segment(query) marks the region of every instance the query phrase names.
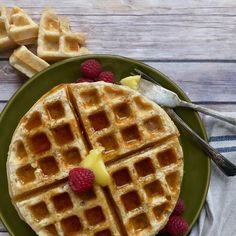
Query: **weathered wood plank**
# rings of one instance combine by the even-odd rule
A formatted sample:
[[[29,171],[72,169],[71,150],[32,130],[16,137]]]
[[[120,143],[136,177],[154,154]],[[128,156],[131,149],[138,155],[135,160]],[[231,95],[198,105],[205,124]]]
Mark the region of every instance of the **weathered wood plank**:
[[[203,63],[191,62],[187,63],[185,62],[146,62],[150,65],[166,74],[182,88],[194,102],[199,102],[210,101],[217,102],[236,101],[235,93],[236,89],[236,63]],[[9,65],[7,61],[2,61],[0,64],[0,100],[8,100],[13,94],[23,83],[25,77],[19,73]]]
[[[61,15],[68,15],[71,20],[72,30],[79,31],[85,31],[88,35],[88,47],[94,52],[118,54],[144,60],[146,59],[150,60],[173,60],[184,59],[189,60],[193,59],[202,60],[236,60],[236,42],[235,38],[236,8],[236,4],[231,1],[227,4],[224,0],[225,5],[218,0],[215,6],[210,0],[203,4],[203,1],[188,1],[192,4],[180,0],[180,4],[176,1],[171,5],[170,1],[162,3],[166,1],[150,1],[144,4],[140,1],[115,1],[107,5],[107,1],[82,1],[78,5],[77,1],[60,1],[59,8],[57,2],[53,1],[28,1],[19,1],[19,5],[25,6],[32,15],[34,19],[38,21],[43,7],[50,5],[57,8],[57,12]],[[4,1],[7,5],[12,5],[15,1]],[[5,53],[0,56],[4,58],[9,57],[9,53]]]
[[[164,1],[160,0],[145,0],[147,1],[139,0],[115,0],[111,1],[103,0],[80,0],[79,2],[75,0],[60,0],[60,2],[52,0],[2,0],[0,4],[4,4],[8,6],[12,6],[16,4],[27,9],[30,9],[33,14],[37,13],[41,9],[48,6],[58,9],[68,14],[72,12],[79,12],[82,14],[114,14],[124,14],[136,12],[140,13],[140,9],[144,14],[156,12],[159,14],[164,14],[168,11],[170,14],[185,13],[203,13],[210,12],[214,14],[218,12],[223,13],[230,13],[236,5],[234,1],[210,0],[205,0],[191,1],[181,0],[177,1],[167,0]]]
[[[236,63],[170,63],[152,62],[154,63],[147,63],[159,70],[170,77],[174,81],[185,91],[192,101],[197,102],[211,101],[215,102],[222,101],[220,102],[229,101],[236,101],[235,91],[236,91]]]
[[[12,96],[17,89],[22,85],[26,77],[12,67],[8,62],[9,61],[1,61],[0,64],[0,100],[8,100],[10,96]],[[1,102],[0,105],[1,107]]]

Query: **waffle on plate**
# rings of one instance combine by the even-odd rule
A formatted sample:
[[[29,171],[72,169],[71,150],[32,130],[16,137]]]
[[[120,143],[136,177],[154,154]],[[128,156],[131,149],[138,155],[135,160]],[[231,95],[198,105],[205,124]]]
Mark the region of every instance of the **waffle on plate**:
[[[38,235],[93,235],[97,236],[120,235],[155,235],[164,227],[178,199],[183,173],[183,156],[181,146],[178,139],[179,133],[174,124],[162,108],[142,96],[137,92],[126,87],[102,82],[91,83],[71,84],[58,86],[39,99],[21,120],[13,136],[8,154],[7,169],[10,194],[13,203],[22,219],[26,221]],[[68,171],[78,165],[84,159],[90,149],[95,148],[100,145],[105,146],[104,161],[113,181],[105,188],[95,185],[93,189],[83,194],[77,194],[71,191],[68,184]]]

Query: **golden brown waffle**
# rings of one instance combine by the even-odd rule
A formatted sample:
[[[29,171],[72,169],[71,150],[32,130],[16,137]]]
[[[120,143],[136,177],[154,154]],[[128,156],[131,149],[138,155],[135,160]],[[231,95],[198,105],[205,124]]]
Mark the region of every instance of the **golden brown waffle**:
[[[87,83],[77,84],[70,85],[71,92],[74,98],[74,100],[90,142],[93,148],[101,145],[101,146],[105,147],[105,161],[113,160],[123,155],[126,155],[146,146],[148,146],[160,140],[168,137],[177,133],[177,130],[168,116],[160,107],[144,98],[137,92],[123,86],[111,85],[108,86],[107,83],[100,82],[91,86]]]
[[[12,55],[10,56],[9,61],[11,65],[20,71],[28,77],[30,78],[50,65],[47,62],[40,58],[35,55],[24,46],[21,46],[15,50],[14,51]]]
[[[23,45],[32,44],[36,42],[38,35],[38,26],[29,16],[24,10],[16,6],[14,6],[9,12],[8,17],[8,21],[9,21],[7,29],[8,34],[11,39],[18,44]]]
[[[82,46],[85,42],[85,38],[84,34],[80,33],[75,33],[71,32],[68,18],[61,18],[60,20],[52,9],[46,9],[43,13],[41,17],[39,29],[38,45],[37,52],[38,56],[42,58],[47,61],[57,61],[61,59],[87,54],[89,53],[88,49]]]
[[[140,154],[136,154],[126,159],[122,159],[113,164],[108,167],[108,171],[112,177],[113,182],[109,186],[111,192],[128,235],[137,235],[137,231],[141,231],[138,235],[150,235],[161,230],[166,223],[174,207],[179,195],[183,172],[182,165],[182,151],[179,145],[178,138],[175,138],[144,152]]]
[[[93,235],[98,236],[107,235],[135,235],[139,236],[154,235],[165,225],[175,205],[179,195],[183,172],[183,161],[182,150],[178,138],[178,130],[165,112],[157,105],[143,97],[137,92],[125,87],[102,82],[64,85],[58,86],[45,95],[29,110],[20,122],[13,136],[9,151],[7,166],[10,193],[12,201],[21,217],[40,235]],[[112,179],[111,183],[105,189],[95,184],[94,189],[81,197],[71,191],[67,183],[68,171],[79,164],[81,160],[85,158],[88,149],[97,147],[99,143],[105,147],[105,163]]]
[[[68,184],[64,183],[52,189],[48,192],[44,192],[29,199],[24,200],[16,204],[20,211],[21,217],[25,219],[40,236],[45,236],[50,235],[54,236],[59,235],[61,236],[66,235],[86,235],[90,236],[97,235],[97,236],[105,234],[101,234],[107,232],[107,235],[121,235],[118,228],[112,212],[109,207],[103,192],[99,186],[95,186],[94,189],[83,194],[79,194],[72,192]]]
[[[78,165],[81,160],[87,155],[87,150],[84,144],[80,129],[78,125],[67,97],[67,93],[64,86],[59,86],[47,94],[36,103],[28,113],[24,116],[14,134],[10,148],[8,162],[8,173],[10,184],[10,193],[13,198],[25,192],[31,191],[37,187],[45,186],[52,183],[56,180],[60,180],[68,175],[68,170]]]
[[[8,34],[7,29],[9,29],[9,25],[8,14],[6,7],[2,6],[0,9],[0,51],[10,48],[15,47],[16,45],[16,43],[10,38]]]

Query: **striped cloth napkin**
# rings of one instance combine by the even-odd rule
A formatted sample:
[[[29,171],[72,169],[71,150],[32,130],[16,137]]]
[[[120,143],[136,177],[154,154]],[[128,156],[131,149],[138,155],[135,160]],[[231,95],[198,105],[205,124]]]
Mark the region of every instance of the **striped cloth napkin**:
[[[211,176],[210,185],[207,197],[204,207],[201,212],[200,216],[191,233],[190,232],[190,236],[232,236],[236,235],[236,177],[226,177],[212,162],[212,172]],[[210,144],[220,152],[233,163],[236,164],[236,127],[208,116],[204,116],[203,120],[204,120],[208,135]],[[236,113],[229,112],[224,114],[236,117]]]

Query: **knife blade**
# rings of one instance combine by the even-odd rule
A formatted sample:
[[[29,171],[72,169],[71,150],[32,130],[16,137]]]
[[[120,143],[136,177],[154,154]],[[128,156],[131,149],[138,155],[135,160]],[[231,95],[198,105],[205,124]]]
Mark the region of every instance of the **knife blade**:
[[[139,92],[151,100],[162,106],[172,108],[179,107],[183,107],[192,109],[198,111],[229,123],[235,126],[236,126],[236,118],[228,116],[217,111],[195,104],[181,100],[176,93],[164,88],[161,86],[155,83],[155,84],[145,79],[141,78],[138,90]],[[141,76],[145,75],[146,74],[142,73]]]
[[[173,108],[177,106],[181,105],[181,101],[177,94],[158,85],[144,79],[140,79],[140,81],[138,91],[145,96],[151,100],[159,104],[159,105],[168,107]]]

